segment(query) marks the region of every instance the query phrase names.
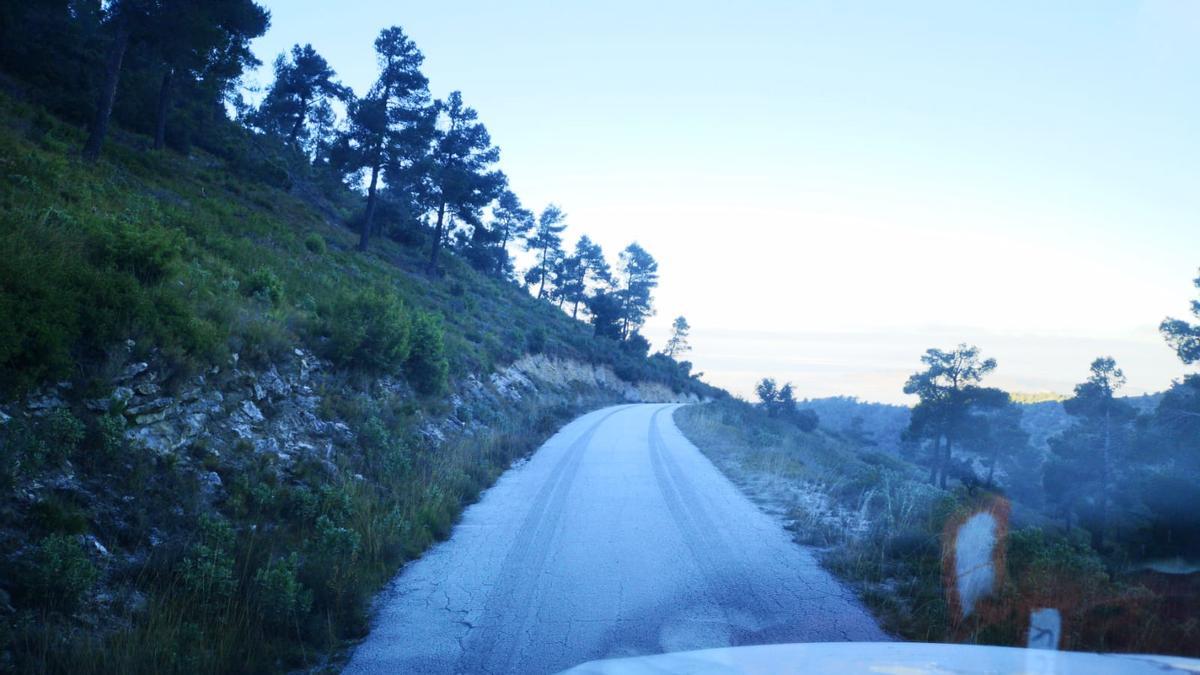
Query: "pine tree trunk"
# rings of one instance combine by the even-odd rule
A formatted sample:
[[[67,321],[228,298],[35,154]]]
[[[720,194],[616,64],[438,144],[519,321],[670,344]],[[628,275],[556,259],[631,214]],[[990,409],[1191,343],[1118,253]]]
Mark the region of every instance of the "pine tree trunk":
[[[157,109],[154,142],[154,150],[162,150],[165,146],[165,138],[167,119],[170,107],[174,69],[169,67],[164,73],[161,82]]]
[[[130,39],[128,26],[125,19],[118,19],[117,31],[107,57],[104,82],[98,99],[96,112],[82,155],[85,160],[94,162],[99,158],[109,125],[119,82],[123,61]]]
[[[498,251],[496,263],[495,273],[498,277],[503,275],[504,268],[507,257],[507,243],[509,236],[509,232],[506,226],[503,232]]]
[[[945,489],[947,485],[947,476],[950,460],[952,456],[952,437],[947,434],[944,449],[944,453],[940,463],[939,487]]]
[[[1111,411],[1106,409],[1105,414],[1105,420],[1103,452],[1101,469],[1100,502],[1099,516],[1097,526],[1097,532],[1095,537],[1094,546],[1098,550],[1102,544],[1107,525],[1110,462],[1111,444]]]
[[[438,215],[435,228],[435,236],[432,246],[429,267],[430,272],[437,272],[438,266],[438,259],[442,243],[445,219],[446,205],[444,201],[439,204]]]
[[[580,299],[575,299],[572,314],[572,319],[577,319],[579,304],[580,306]]]
[[[546,266],[547,268],[548,245],[543,247],[542,254],[542,260],[539,269],[539,288],[537,296],[538,300],[544,298],[544,291],[547,273]]]
[[[939,433],[935,438],[933,450],[930,460],[930,467],[929,482],[936,487],[937,481],[937,472],[941,454],[941,445],[942,437]]]
[[[380,172],[380,167],[377,162],[372,168],[372,174],[369,188],[367,205],[363,223],[360,234],[360,240],[358,246],[358,251],[366,251],[367,249],[372,228],[374,213],[376,209],[377,201],[377,192],[378,180]]]
[[[288,135],[288,144],[294,144],[303,127],[303,124],[306,118],[308,105],[308,101],[302,98],[300,104],[300,108],[293,126]]]

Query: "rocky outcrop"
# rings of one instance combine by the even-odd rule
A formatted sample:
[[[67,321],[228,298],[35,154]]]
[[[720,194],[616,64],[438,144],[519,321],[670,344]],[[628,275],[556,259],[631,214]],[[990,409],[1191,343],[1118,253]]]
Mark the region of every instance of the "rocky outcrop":
[[[415,395],[402,379],[384,376],[365,384],[356,383],[312,352],[298,347],[264,368],[245,367],[235,354],[225,367],[214,367],[200,374],[179,378],[157,354],[122,364],[108,382],[108,395],[81,401],[91,412],[124,418],[126,439],[161,455],[178,454],[197,476],[209,498],[219,497],[222,486],[219,475],[202,466],[186,450],[196,445],[215,457],[235,448],[253,450],[286,471],[300,460],[312,460],[330,467],[335,451],[356,442],[355,434],[345,421],[329,415],[329,407],[322,405],[325,396],[366,396],[381,402],[398,402]],[[448,413],[422,421],[419,433],[434,447],[452,436],[486,430],[488,411],[531,396],[575,402],[591,399],[636,402],[695,402],[695,396],[682,396],[657,383],[630,383],[619,378],[610,367],[530,354],[483,378],[469,375],[447,397]],[[22,405],[0,410],[0,425],[16,415],[41,416],[67,406],[72,397],[69,383],[61,383],[28,397]]]
[[[527,355],[490,376],[490,382],[500,394],[513,400],[519,400],[523,391],[536,390],[540,387],[555,387],[559,388],[582,387],[612,392],[628,402],[670,402],[693,403],[700,400],[693,395],[681,395],[658,383],[630,383],[619,378],[610,366],[589,364],[571,360],[550,358],[544,355]]]

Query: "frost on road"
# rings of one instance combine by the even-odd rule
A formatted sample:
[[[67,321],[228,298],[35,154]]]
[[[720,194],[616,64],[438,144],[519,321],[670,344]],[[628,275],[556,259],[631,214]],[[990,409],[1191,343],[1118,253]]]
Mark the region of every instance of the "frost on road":
[[[674,426],[671,405],[628,405],[596,411],[567,425],[522,466],[508,472],[464,516],[451,538],[405,569],[380,599],[371,633],[353,654],[346,672],[549,673],[593,659],[725,646],[794,642],[888,639],[864,608],[770,517],[751,504]]]

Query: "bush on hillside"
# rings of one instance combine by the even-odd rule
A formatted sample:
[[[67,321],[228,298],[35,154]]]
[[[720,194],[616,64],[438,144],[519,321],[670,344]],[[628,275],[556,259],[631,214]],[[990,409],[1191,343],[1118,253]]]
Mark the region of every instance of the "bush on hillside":
[[[305,247],[309,252],[318,255],[324,254],[327,250],[327,246],[324,238],[314,233],[307,235],[304,241]]]
[[[339,365],[369,372],[397,372],[409,357],[412,344],[413,325],[404,307],[393,294],[385,292],[361,291],[341,294],[323,313],[323,331],[328,338],[327,356]]]
[[[258,268],[253,271],[244,287],[247,294],[272,304],[279,304],[283,298],[283,283],[273,271],[267,268]]]
[[[405,371],[412,386],[420,393],[426,395],[437,394],[444,390],[447,384],[449,368],[445,353],[444,332],[440,318],[434,314],[422,312],[416,315],[412,323],[412,346],[410,355],[405,364]]]
[[[83,547],[75,536],[54,534],[43,539],[25,555],[24,589],[30,596],[29,600],[53,611],[70,612],[80,605],[84,597],[98,579],[99,574],[95,567],[88,559]]]

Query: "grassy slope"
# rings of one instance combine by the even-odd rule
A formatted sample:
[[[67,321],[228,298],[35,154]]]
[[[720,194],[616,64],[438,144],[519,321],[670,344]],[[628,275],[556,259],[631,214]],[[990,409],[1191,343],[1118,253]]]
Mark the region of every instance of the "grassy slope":
[[[93,168],[73,158],[82,133],[8,98],[0,101],[0,245],[6,253],[0,268],[8,324],[0,335],[0,368],[15,385],[34,385],[44,379],[79,375],[109,344],[130,337],[169,349],[181,363],[223,362],[227,350],[245,350],[264,359],[297,339],[316,343],[340,296],[365,288],[392,295],[411,308],[437,312],[446,322],[446,348],[453,375],[487,371],[522,354],[535,331],[546,352],[588,360],[613,361],[620,358],[611,347],[591,339],[590,330],[509,284],[475,273],[454,257],[446,259],[447,275],[436,280],[422,273],[424,253],[378,237],[369,256],[353,252],[354,234],[325,220],[321,212],[277,188],[233,172],[202,152],[192,158],[152,153],[128,143],[110,143],[106,160]],[[313,253],[305,245],[315,237],[325,242],[326,253]],[[271,276],[279,280],[277,300],[261,300],[271,295]],[[337,207],[343,217],[357,204],[351,201]]]
[[[613,366],[620,373],[697,387],[591,336],[590,329],[510,284],[478,274],[450,255],[440,278],[425,275],[424,252],[378,238],[367,255],[352,251],[356,236],[326,219],[347,216],[359,202],[346,193],[316,208],[242,169],[197,151],[192,157],[148,152],[145,139],[118,133],[97,166],[77,161],[82,132],[21,102],[0,94],[0,349],[0,401],[37,390],[47,382],[71,380],[73,413],[0,425],[0,529],[9,552],[0,557],[0,670],[83,672],[277,671],[321,663],[330,650],[363,631],[368,598],[399,566],[448,532],[457,514],[508,466],[582,408],[602,402],[582,391],[552,401],[531,397],[505,407],[474,412],[484,431],[431,448],[416,427],[448,410],[445,386],[412,359],[362,366],[340,341],[357,298],[370,297],[402,320],[417,353],[416,322],[431,318],[445,329],[425,333],[426,367],[448,360],[450,390],[467,375],[483,375],[530,350]],[[126,359],[112,348],[135,339],[135,359],[155,354],[181,379],[238,355],[243,366],[265,365],[302,344],[341,363],[321,408],[348,422],[358,439],[331,470],[307,464],[285,472],[243,446],[213,451],[200,445],[164,458],[127,444],[107,419],[84,410],[81,399],[107,395],[111,374]],[[380,398],[370,384],[380,371],[408,378],[416,390],[433,381],[427,396]],[[225,479],[223,497],[209,505],[192,476],[211,469]],[[72,490],[22,501],[15,489],[65,480]],[[98,562],[84,536],[94,533],[109,541],[112,562]],[[119,523],[123,537],[114,546],[111,532]]]
[[[1029,610],[1038,607],[1059,607],[1064,617],[1064,649],[1197,655],[1200,628],[1190,612],[1171,591],[1144,586],[1139,580],[1115,578],[1082,537],[1027,527],[1011,532],[1006,543],[1007,574],[1000,591],[965,622],[951,620],[942,586],[942,533],[945,522],[972,511],[987,496],[962,490],[940,491],[924,482],[925,471],[909,463],[823,432],[805,433],[738,401],[720,401],[681,409],[675,416],[680,428],[711,459],[763,505],[786,516],[799,542],[822,547],[822,561],[830,570],[854,586],[889,631],[906,639],[927,642],[967,642],[1023,646]]]

